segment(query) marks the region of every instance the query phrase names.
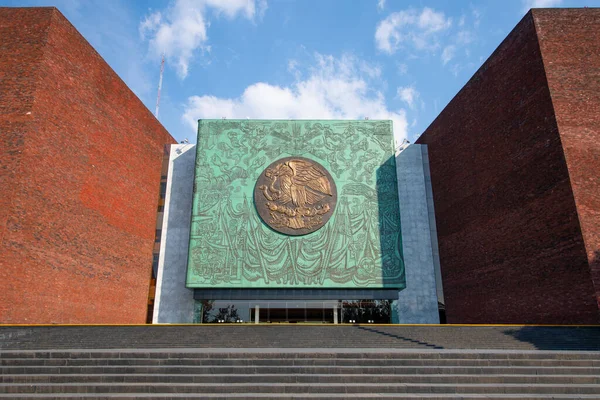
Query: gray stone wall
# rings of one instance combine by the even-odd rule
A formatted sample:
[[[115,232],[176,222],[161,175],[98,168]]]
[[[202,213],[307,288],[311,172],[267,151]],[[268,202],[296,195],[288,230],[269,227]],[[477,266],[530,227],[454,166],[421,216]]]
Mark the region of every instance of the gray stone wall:
[[[436,283],[436,290],[438,301],[443,304],[445,304],[443,291],[441,271],[439,252],[437,231],[435,215],[434,202],[432,189],[431,176],[429,162],[429,154],[427,145],[420,145],[422,152],[422,157],[424,170],[425,184],[428,214],[433,260]]]
[[[438,293],[443,296],[441,292],[441,280],[435,278],[439,273],[439,258],[437,246],[437,237],[428,162],[427,146],[411,144],[399,151],[396,157],[400,211],[402,231],[402,238],[406,279],[406,288],[399,293],[399,299],[397,303],[398,322],[402,324],[410,324],[423,323],[435,324],[439,323],[438,303]],[[439,289],[436,281],[440,282]]]
[[[194,302],[193,297],[193,290],[185,288],[192,202],[195,156],[195,144],[171,145],[165,200],[157,278],[153,323],[193,323]]]

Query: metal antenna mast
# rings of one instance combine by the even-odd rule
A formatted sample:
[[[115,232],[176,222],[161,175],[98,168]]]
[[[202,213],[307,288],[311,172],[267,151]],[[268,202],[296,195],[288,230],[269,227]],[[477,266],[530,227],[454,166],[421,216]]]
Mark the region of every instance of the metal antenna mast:
[[[163,77],[165,59],[165,55],[163,52],[161,60],[160,74],[158,88],[156,104],[155,113],[155,117],[158,119],[161,90]]]

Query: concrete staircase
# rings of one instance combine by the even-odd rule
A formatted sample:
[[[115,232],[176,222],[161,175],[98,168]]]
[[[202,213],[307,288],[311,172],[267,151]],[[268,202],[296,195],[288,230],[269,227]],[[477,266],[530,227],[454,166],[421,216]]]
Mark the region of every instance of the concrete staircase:
[[[526,336],[514,332],[526,327],[477,327],[465,330],[461,327],[364,327],[384,334],[361,330],[357,326],[329,327],[293,327],[305,347],[280,347],[288,327],[220,327],[66,327],[44,328],[0,327],[0,398],[87,399],[171,399],[191,398],[299,399],[448,398],[525,398],[529,399],[564,398],[600,399],[600,328],[561,328],[553,333],[561,333],[552,343],[546,327],[537,332],[528,328]],[[238,340],[238,346],[220,347],[227,338]],[[511,331],[503,342],[498,334],[502,329]],[[321,344],[332,342],[336,336],[338,345],[325,348]],[[77,346],[77,342],[85,332],[86,341]],[[533,350],[536,346],[553,347],[548,350]],[[495,338],[495,349],[485,349]],[[138,341],[150,331],[146,343]],[[193,336],[199,346],[189,346]]]
[[[59,351],[1,352],[0,357],[0,398],[145,398],[155,399],[176,398],[225,398],[240,397],[250,399],[273,398],[372,398],[376,397],[409,398],[442,398],[449,397],[482,398],[600,398],[600,353],[524,352],[428,351],[373,352],[289,351],[282,352],[170,351],[122,351]]]

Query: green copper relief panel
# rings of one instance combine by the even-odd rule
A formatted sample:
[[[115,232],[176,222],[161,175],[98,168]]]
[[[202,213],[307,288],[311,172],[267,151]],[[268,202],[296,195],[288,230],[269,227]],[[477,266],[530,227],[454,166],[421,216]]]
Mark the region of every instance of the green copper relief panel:
[[[187,288],[360,288],[405,287],[396,173],[391,121],[225,120],[203,120],[199,123],[187,281]],[[289,236],[272,230],[258,215],[254,202],[255,183],[267,166],[279,159],[296,156],[314,160],[329,172],[337,188],[337,201],[330,220],[317,231],[301,236]]]

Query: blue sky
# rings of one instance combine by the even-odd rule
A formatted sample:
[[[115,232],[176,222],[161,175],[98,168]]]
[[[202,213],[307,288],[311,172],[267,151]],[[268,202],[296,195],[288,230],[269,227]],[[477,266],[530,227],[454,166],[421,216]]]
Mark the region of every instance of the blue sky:
[[[500,0],[460,1],[340,0],[158,0],[142,1],[118,0],[0,0],[0,6],[29,6],[56,5],[148,107],[154,113],[161,55],[165,52],[166,60],[159,119],[177,140],[188,139],[195,143],[195,125],[198,118],[305,118],[393,119],[397,141],[405,137],[414,142],[531,7],[600,7],[600,0]]]

